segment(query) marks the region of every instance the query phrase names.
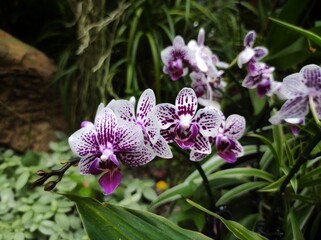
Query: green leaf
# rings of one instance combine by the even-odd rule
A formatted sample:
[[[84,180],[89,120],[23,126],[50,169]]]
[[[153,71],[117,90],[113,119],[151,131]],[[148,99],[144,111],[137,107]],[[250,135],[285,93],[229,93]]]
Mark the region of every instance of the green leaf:
[[[108,203],[102,203],[90,198],[84,198],[72,195],[64,195],[76,203],[78,211],[80,214],[85,228],[90,239],[95,240],[107,239],[138,240],[144,239],[149,240],[162,240],[166,239],[179,240],[208,240],[211,239],[199,233],[181,228],[164,218],[154,214],[144,211],[126,208]]]
[[[240,224],[236,222],[231,220],[227,220],[222,217],[221,216],[206,209],[200,205],[188,199],[186,199],[187,202],[198,209],[220,220],[230,231],[233,235],[239,239],[244,240],[250,240],[248,239],[255,240],[260,240],[267,239],[255,232],[249,230]]]
[[[281,185],[285,179],[286,177],[286,175],[284,175],[276,181],[265,187],[257,191],[262,192],[273,192],[278,191]]]
[[[295,215],[292,209],[291,208],[289,215],[291,224],[292,228],[291,226],[293,236],[293,240],[299,240],[304,239],[304,237],[301,231]]]
[[[217,206],[225,204],[231,200],[239,196],[257,188],[260,188],[266,185],[268,183],[264,182],[249,182],[238,186],[228,191],[219,198],[216,203]]]
[[[316,34],[312,32],[296,26],[280,20],[275,19],[270,17],[269,19],[274,22],[291,30],[300,34],[301,34],[318,45],[321,46],[321,37]]]
[[[15,185],[16,190],[20,190],[21,189],[27,184],[30,174],[30,173],[26,171],[22,173],[18,178]]]
[[[222,177],[227,178],[231,178],[250,177],[255,177],[263,179],[268,181],[269,182],[274,182],[275,180],[274,176],[267,172],[263,170],[253,168],[245,167],[243,168],[233,168],[231,169],[221,170],[210,175],[208,177],[209,180]]]

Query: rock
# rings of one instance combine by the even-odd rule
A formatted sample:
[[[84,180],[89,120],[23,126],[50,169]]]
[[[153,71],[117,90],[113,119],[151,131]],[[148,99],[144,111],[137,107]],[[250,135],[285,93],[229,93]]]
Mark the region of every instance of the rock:
[[[56,139],[55,134],[56,130],[66,130],[66,122],[63,117],[58,88],[54,88],[51,81],[57,68],[50,59],[42,52],[16,39],[4,31],[0,30],[0,105],[1,109],[0,114],[0,143],[18,151],[24,151],[28,149],[39,151],[44,151],[48,150],[48,143]]]

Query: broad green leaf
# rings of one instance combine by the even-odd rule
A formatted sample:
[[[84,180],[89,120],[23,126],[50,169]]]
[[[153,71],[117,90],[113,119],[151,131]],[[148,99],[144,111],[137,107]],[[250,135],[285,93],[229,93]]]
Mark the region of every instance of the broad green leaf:
[[[219,215],[210,211],[198,204],[188,199],[186,201],[193,206],[202,211],[220,220],[233,234],[233,235],[239,239],[244,240],[260,240],[267,239],[255,232],[249,230],[240,224],[236,222],[231,220],[227,220]]]
[[[260,188],[268,184],[265,182],[249,182],[238,186],[228,191],[219,198],[216,203],[217,206],[225,204],[231,200],[257,188]]]
[[[275,19],[270,17],[269,19],[274,22],[282,26],[286,27],[286,28],[298,33],[301,34],[318,45],[321,46],[321,37],[316,34],[312,32],[296,26],[280,20]]]
[[[15,185],[16,190],[20,190],[21,189],[27,184],[30,174],[30,173],[26,171],[22,173],[18,178]]]
[[[166,239],[171,240],[208,240],[211,239],[197,232],[186,230],[177,226],[163,217],[144,211],[131,209],[108,203],[101,203],[93,199],[80,197],[72,195],[65,195],[71,200],[75,202],[79,213],[80,213],[84,226],[89,237],[92,240],[110,239],[111,240],[115,239],[130,240],[162,240]]]
[[[227,178],[231,178],[250,177],[255,177],[263,179],[268,181],[269,182],[274,182],[275,180],[274,176],[267,172],[263,170],[253,168],[245,167],[243,168],[235,168],[223,170],[218,171],[208,176],[209,181],[210,180],[221,177]]]

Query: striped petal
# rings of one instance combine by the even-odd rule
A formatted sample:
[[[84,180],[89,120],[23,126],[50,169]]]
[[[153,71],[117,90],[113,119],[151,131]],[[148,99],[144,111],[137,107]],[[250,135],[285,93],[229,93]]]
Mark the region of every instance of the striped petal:
[[[130,152],[132,151],[142,144],[143,144],[143,137],[141,128],[139,126],[131,125],[121,125],[123,126],[118,126],[116,129],[113,145],[113,151],[117,153],[118,152]]]
[[[142,94],[138,102],[137,109],[136,117],[138,122],[139,121],[142,122],[148,115],[152,111],[156,104],[155,94],[154,94],[153,90],[149,89],[146,89]]]
[[[140,146],[133,151],[131,152],[121,152],[117,155],[120,161],[125,165],[131,167],[136,167],[144,165],[154,159],[155,155],[152,151],[143,145]]]
[[[136,121],[135,116],[134,107],[129,101],[125,100],[117,100],[116,102],[115,100],[114,111],[114,112],[118,120],[119,124],[135,123]]]
[[[245,125],[246,123],[245,118],[239,115],[235,114],[234,114],[232,115],[231,115],[226,119],[224,135],[236,140],[240,138],[243,134],[245,129]]]
[[[106,107],[101,110],[100,111],[96,117],[95,122],[95,126],[97,135],[97,139],[100,146],[107,147],[107,143],[113,143],[114,141],[116,131],[117,121],[116,117],[112,110]]]
[[[191,88],[184,88],[177,94],[175,105],[177,109],[178,116],[182,117],[182,116],[191,118],[194,116],[197,109],[198,102],[197,101],[197,97],[193,89]]]
[[[210,154],[211,152],[211,145],[209,139],[204,137],[200,134],[198,134],[194,141],[194,145],[191,148],[191,150],[197,152],[205,154]]]
[[[179,120],[178,114],[176,108],[173,104],[165,103],[162,104],[159,104],[155,106],[155,108],[154,113],[161,126],[160,125],[161,129],[166,129],[172,125],[177,123]]]
[[[204,136],[207,137],[216,135],[217,132],[221,124],[222,120],[221,113],[220,115],[219,110],[213,107],[205,107],[207,108],[200,109],[195,116],[193,120],[193,122],[194,122],[198,125],[200,133]]]

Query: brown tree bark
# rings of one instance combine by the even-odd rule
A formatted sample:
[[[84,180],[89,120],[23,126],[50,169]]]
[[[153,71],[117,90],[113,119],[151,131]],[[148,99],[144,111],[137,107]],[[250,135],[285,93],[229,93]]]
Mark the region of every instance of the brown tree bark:
[[[57,68],[50,59],[42,52],[20,41],[4,31],[0,30],[0,120],[0,144],[5,145],[19,151],[24,151],[28,149],[37,150],[48,150],[48,145],[49,141],[55,140],[55,131],[65,129],[66,127],[61,108],[58,91],[52,87],[51,81]]]

